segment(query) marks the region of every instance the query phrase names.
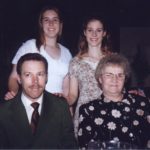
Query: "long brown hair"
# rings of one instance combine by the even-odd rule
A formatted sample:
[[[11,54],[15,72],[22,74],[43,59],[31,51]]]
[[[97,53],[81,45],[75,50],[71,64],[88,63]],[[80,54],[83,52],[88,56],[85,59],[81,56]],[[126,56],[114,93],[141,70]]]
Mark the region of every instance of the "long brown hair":
[[[36,46],[38,49],[39,51],[41,46],[41,45],[45,44],[45,40],[43,28],[42,23],[43,15],[46,11],[51,10],[55,11],[57,14],[61,23],[63,22],[62,19],[61,13],[60,13],[59,9],[53,6],[48,6],[44,7],[41,11],[39,15],[38,24],[38,34],[36,40]],[[61,33],[58,35],[61,36]],[[57,41],[59,38],[58,36],[58,38]]]
[[[103,54],[105,54],[110,53],[110,52],[112,49],[111,43],[110,36],[106,30],[106,27],[103,19],[98,16],[94,16],[96,15],[92,16],[91,16],[85,19],[85,20],[82,27],[82,31],[80,36],[78,45],[79,51],[80,52],[76,55],[80,58],[82,58],[83,55],[88,52],[88,44],[86,38],[84,34],[84,32],[87,28],[88,23],[94,20],[97,20],[102,23],[103,27],[103,29],[106,33],[107,34],[103,37],[101,49]]]

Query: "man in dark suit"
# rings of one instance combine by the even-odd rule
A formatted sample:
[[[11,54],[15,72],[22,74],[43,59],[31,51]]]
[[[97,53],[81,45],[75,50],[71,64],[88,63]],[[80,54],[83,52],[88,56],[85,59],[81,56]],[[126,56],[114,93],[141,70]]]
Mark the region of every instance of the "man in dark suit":
[[[47,79],[47,71],[48,65],[46,59],[39,54],[34,53],[30,54],[27,54],[21,57],[17,65],[18,80],[21,85],[22,89],[15,98],[4,103],[0,105],[0,148],[22,149],[24,148],[33,149],[31,148],[37,149],[41,148],[42,149],[69,149],[76,148],[76,144],[73,131],[73,126],[71,117],[68,105],[65,99],[56,96],[49,93],[44,90]],[[38,105],[38,108],[36,110],[32,107],[33,103]]]

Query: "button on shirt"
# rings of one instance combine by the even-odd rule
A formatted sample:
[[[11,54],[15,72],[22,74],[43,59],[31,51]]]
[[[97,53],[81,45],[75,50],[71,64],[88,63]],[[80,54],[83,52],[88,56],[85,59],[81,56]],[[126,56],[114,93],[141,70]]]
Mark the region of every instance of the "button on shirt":
[[[34,108],[30,105],[33,103],[30,99],[29,101],[29,97],[28,99],[24,94],[25,93],[22,93],[21,98],[22,101],[26,111],[29,123],[30,125],[31,121],[32,114],[34,110]],[[41,113],[42,103],[43,99],[43,95],[42,95],[35,101],[33,102],[38,102],[39,104],[38,111],[40,115]]]

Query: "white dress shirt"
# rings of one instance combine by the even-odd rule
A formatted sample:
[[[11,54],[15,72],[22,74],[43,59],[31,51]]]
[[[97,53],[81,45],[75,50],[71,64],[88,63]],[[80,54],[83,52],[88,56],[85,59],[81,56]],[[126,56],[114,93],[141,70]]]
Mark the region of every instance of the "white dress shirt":
[[[29,123],[30,125],[31,121],[32,114],[34,110],[34,108],[30,105],[33,103],[30,99],[29,101],[29,98],[23,93],[22,92],[21,99],[22,101],[26,111]],[[41,112],[43,98],[43,94],[35,101],[34,102],[38,102],[39,104],[38,111],[40,116]]]

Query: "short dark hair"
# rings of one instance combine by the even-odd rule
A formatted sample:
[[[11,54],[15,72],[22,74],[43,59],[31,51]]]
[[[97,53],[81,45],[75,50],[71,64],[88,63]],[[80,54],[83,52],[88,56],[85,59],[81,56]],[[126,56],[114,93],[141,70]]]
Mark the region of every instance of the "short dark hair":
[[[20,57],[20,58],[17,64],[17,72],[20,76],[21,75],[21,71],[23,63],[26,61],[31,61],[31,60],[35,61],[39,61],[43,62],[45,67],[46,73],[48,73],[48,64],[46,59],[41,55],[37,53],[29,53],[27,54],[26,54]]]

